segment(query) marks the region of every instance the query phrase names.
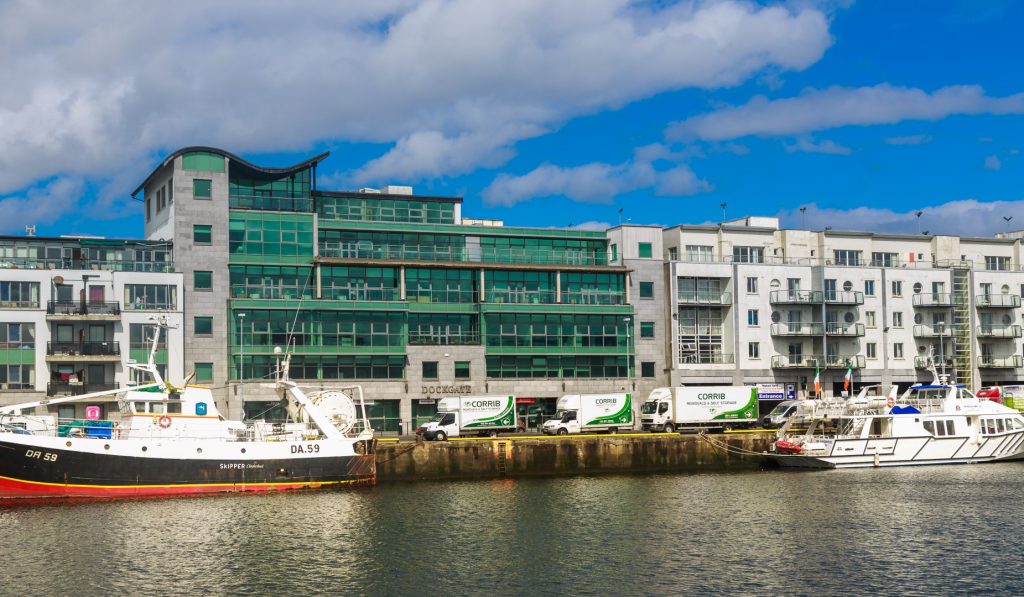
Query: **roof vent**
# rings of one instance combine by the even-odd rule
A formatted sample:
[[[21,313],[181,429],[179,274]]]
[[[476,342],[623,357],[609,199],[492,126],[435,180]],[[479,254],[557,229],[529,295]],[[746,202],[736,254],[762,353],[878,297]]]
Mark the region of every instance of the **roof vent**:
[[[413,195],[413,187],[409,186],[390,185],[386,185],[382,190],[383,193],[393,195]]]
[[[381,192],[380,190],[372,188],[363,188],[359,189],[360,194],[361,193],[368,194],[380,194]]]

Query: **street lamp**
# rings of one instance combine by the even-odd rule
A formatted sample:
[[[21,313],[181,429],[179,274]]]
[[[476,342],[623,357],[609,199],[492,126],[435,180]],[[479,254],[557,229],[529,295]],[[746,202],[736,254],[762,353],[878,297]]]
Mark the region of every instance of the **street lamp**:
[[[627,382],[626,386],[631,390],[632,377],[631,373],[632,369],[635,364],[635,355],[632,346],[632,317],[623,317],[623,321],[625,325],[626,331],[627,347],[626,345],[627,355]]]
[[[245,315],[245,313],[239,313],[239,348],[240,352],[239,357],[239,381],[242,382],[244,375],[244,339],[243,326]]]

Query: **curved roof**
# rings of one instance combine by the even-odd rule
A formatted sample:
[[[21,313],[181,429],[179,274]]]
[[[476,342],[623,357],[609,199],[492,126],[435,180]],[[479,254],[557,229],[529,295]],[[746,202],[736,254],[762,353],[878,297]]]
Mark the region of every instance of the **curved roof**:
[[[221,149],[207,146],[190,146],[178,150],[167,156],[139,186],[130,195],[134,197],[148,184],[158,171],[179,156],[192,152],[206,152],[220,155],[255,171],[267,174],[288,174],[304,170],[322,161],[331,153],[326,151],[302,162],[288,167],[280,168],[269,168],[256,165],[236,155]]]

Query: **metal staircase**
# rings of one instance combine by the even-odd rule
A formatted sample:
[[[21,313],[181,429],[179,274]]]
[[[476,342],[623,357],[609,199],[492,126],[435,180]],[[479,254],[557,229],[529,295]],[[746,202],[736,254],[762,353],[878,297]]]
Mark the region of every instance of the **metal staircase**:
[[[974,388],[973,369],[973,344],[971,336],[970,268],[968,264],[961,263],[952,267],[952,287],[953,319],[952,323],[953,361],[956,383],[965,385],[969,388]]]

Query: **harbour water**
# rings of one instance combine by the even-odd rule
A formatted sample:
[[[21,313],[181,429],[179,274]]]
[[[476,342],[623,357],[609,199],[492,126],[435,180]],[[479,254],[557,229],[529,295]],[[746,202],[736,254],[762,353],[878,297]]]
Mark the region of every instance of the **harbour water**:
[[[1024,469],[1019,463],[803,473],[760,471],[724,474],[617,476],[397,484],[346,492],[66,503],[0,505],[2,593],[8,595],[221,594],[570,594],[597,595],[735,593],[765,595],[846,594],[1020,594],[1024,585],[1019,546],[1024,526],[1019,496],[1024,495]]]

